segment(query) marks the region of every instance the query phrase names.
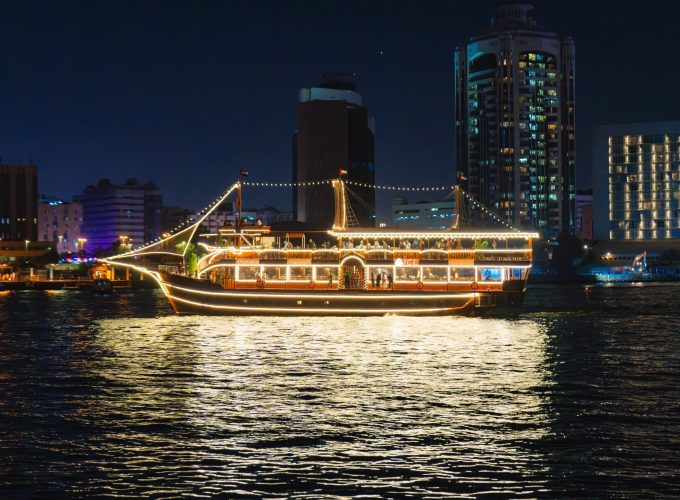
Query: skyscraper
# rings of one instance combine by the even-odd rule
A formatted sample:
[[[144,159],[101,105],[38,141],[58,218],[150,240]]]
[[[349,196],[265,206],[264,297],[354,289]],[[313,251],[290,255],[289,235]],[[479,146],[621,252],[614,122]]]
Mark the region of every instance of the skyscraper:
[[[346,178],[351,181],[373,184],[375,180],[374,163],[374,122],[367,109],[362,103],[362,96],[357,91],[354,74],[324,74],[318,87],[304,88],[299,91],[297,110],[296,130],[293,137],[293,182],[300,182],[324,180],[338,177],[339,169],[347,170]],[[294,219],[313,227],[326,228],[332,225],[334,210],[333,194],[329,185],[293,188]],[[375,189],[349,185],[354,194],[349,196],[353,210],[361,226],[374,226]]]
[[[563,231],[574,232],[575,202],[574,164],[575,160],[574,99],[574,44],[572,39],[546,31],[529,16],[532,4],[502,4],[490,28],[456,49],[455,62],[456,108],[455,114],[458,168],[466,174],[469,192],[512,224],[541,231],[545,236],[552,237]]]

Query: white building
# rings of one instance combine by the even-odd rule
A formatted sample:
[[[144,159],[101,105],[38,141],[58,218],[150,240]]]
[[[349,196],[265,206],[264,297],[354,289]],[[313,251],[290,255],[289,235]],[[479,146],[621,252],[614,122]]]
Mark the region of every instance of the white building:
[[[82,204],[75,202],[69,203],[55,198],[43,197],[38,200],[38,241],[45,242],[53,242],[56,246],[58,254],[75,253],[82,249],[81,230],[83,219]]]
[[[405,198],[393,198],[392,205],[392,218],[394,227],[413,228],[446,228],[452,225],[454,213],[454,201],[445,200],[432,202],[424,201],[409,204]]]

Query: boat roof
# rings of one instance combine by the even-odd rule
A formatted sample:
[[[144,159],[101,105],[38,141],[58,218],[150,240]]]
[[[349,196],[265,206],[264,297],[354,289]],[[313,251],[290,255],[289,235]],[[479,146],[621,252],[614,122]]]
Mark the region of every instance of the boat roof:
[[[329,230],[328,234],[340,238],[346,237],[357,238],[428,238],[451,239],[482,239],[486,238],[507,239],[521,239],[538,238],[539,234],[535,232],[529,232],[502,230],[484,229],[477,230],[465,229],[431,229],[409,228],[350,228],[341,230]]]

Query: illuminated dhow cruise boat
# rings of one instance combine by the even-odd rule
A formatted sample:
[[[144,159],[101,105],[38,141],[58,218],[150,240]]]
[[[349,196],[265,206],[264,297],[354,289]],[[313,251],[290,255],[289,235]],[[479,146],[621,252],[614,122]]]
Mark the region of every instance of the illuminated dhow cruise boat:
[[[111,265],[131,268],[155,279],[177,313],[209,314],[304,315],[448,315],[497,306],[522,305],[532,258],[531,242],[538,234],[516,230],[472,230],[459,227],[465,198],[489,214],[494,215],[456,186],[445,186],[455,192],[456,208],[453,226],[445,229],[359,228],[347,194],[349,181],[336,179],[299,184],[304,185],[332,185],[335,199],[335,217],[332,229],[320,232],[274,232],[268,225],[243,225],[241,215],[243,186],[267,186],[271,183],[237,182],[203,212],[194,223],[143,247],[103,260]],[[235,223],[210,234],[200,233],[206,218],[235,192],[237,193]]]

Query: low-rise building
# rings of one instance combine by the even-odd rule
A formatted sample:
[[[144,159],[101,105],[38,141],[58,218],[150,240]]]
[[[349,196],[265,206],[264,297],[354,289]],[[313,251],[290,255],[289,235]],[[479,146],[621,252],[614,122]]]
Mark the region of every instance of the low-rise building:
[[[38,242],[53,242],[58,254],[75,253],[82,249],[81,226],[83,221],[82,204],[75,202],[66,202],[57,198],[42,196],[38,201]]]
[[[444,228],[452,226],[455,209],[454,200],[426,201],[421,201],[414,203],[410,203],[404,198],[393,198],[392,205],[392,217],[394,227],[415,228]]]
[[[180,227],[186,224],[196,222],[196,212],[190,209],[184,208],[177,206],[163,206],[161,209],[161,230],[162,234],[171,233]]]
[[[586,190],[578,190],[576,196],[576,234],[578,238],[589,241],[593,239],[592,232],[593,232],[592,223],[592,210],[593,198],[592,189]]]
[[[123,184],[114,184],[108,179],[102,179],[95,185],[86,186],[82,195],[73,198],[82,204],[83,212],[82,236],[86,240],[85,247],[88,251],[107,250],[122,238],[125,242],[137,245],[155,239],[161,235],[161,214],[162,198],[158,186],[151,182],[141,184],[136,178],[130,178]]]

